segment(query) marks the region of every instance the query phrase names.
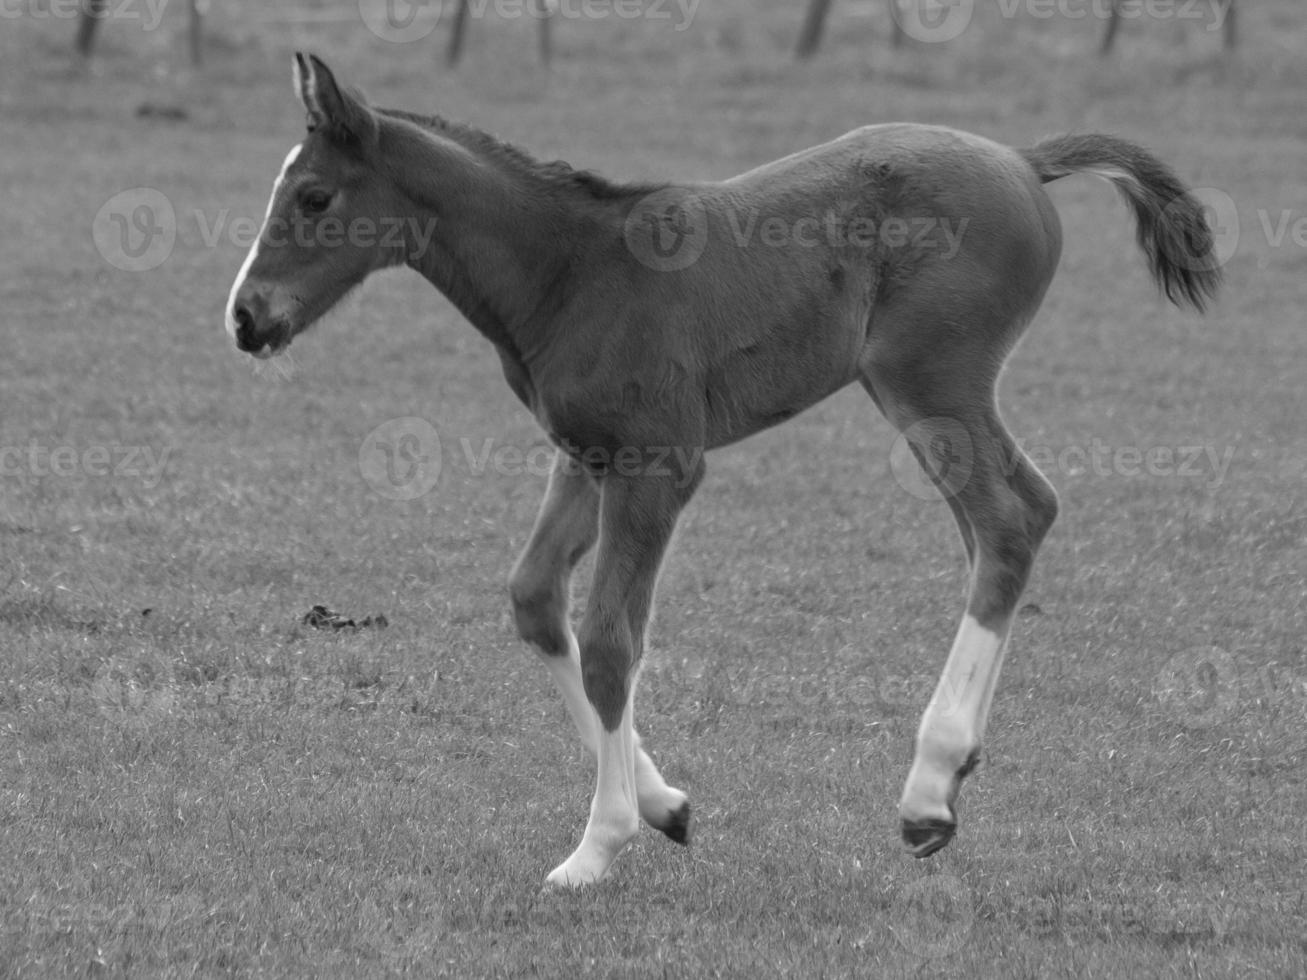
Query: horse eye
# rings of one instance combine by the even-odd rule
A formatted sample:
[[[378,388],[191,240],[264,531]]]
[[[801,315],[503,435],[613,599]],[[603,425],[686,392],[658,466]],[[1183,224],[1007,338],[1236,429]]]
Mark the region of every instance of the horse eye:
[[[332,195],[324,191],[310,191],[301,197],[301,207],[306,214],[316,215],[325,212],[331,204]]]

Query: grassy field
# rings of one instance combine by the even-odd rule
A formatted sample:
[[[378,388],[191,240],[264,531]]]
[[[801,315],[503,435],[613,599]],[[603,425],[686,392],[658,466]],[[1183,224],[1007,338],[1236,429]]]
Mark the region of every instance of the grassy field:
[[[1307,580],[1307,168],[1307,54],[1301,13],[1290,0],[1245,5],[1239,53],[1225,60],[1209,24],[1159,15],[1127,24],[1113,61],[1095,59],[1097,20],[982,3],[956,39],[892,49],[881,5],[836,7],[825,52],[806,66],[789,59],[800,12],[781,0],[713,0],[686,20],[600,16],[560,22],[553,70],[535,64],[532,23],[509,17],[478,19],[458,73],[438,66],[445,25],[421,42],[387,43],[347,16],[305,22],[285,4],[215,3],[206,71],[185,71],[182,5],[166,7],[161,23],[111,21],[93,72],[69,64],[72,23],[32,0],[0,28],[0,464],[0,976],[906,976],[1293,977],[1307,975],[1307,669],[1303,611]],[[1010,424],[1059,489],[1064,513],[1041,554],[997,695],[983,764],[962,792],[960,836],[938,857],[915,863],[898,844],[896,805],[915,731],[963,605],[963,555],[944,504],[905,491],[891,463],[894,434],[860,391],[847,391],[784,426],[714,455],[664,576],[638,713],[652,754],[695,804],[696,841],[684,850],[646,830],[596,890],[541,895],[543,877],[580,838],[593,775],[545,674],[511,630],[504,583],[542,495],[537,426],[508,392],[490,347],[417,276],[378,277],[280,363],[256,371],[222,332],[222,306],[278,167],[304,124],[291,92],[289,52],[311,47],[378,102],[468,119],[527,148],[617,177],[722,177],[869,122],[910,119],[963,126],[1020,146],[1063,129],[1107,130],[1143,141],[1234,213],[1220,213],[1229,289],[1206,319],[1175,312],[1152,289],[1127,213],[1105,184],[1082,177],[1050,187],[1066,228],[1063,267],[1001,390]],[[412,501],[379,494],[360,471],[360,449],[378,425],[424,417],[440,435],[438,482]],[[136,187],[167,200],[176,237],[145,272],[114,267],[97,213]],[[301,624],[315,602],[389,626],[331,633]],[[183,120],[136,109],[181,106]]]

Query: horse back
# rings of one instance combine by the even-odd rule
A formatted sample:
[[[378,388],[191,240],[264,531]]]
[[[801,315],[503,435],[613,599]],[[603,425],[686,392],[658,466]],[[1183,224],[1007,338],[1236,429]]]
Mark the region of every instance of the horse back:
[[[554,393],[543,407],[546,427],[574,441],[648,441],[675,422],[677,438],[709,446],[725,444],[788,418],[856,379],[874,326],[882,312],[906,305],[945,304],[923,316],[955,316],[969,308],[998,311],[1013,321],[1041,298],[1061,247],[1056,214],[1027,162],[1014,149],[956,130],[910,124],[886,124],[863,128],[724,181],[674,187],[694,258],[674,268],[655,268],[633,252],[617,227],[594,236],[605,276],[595,278],[570,306],[564,344],[553,352],[557,383],[542,386]]]

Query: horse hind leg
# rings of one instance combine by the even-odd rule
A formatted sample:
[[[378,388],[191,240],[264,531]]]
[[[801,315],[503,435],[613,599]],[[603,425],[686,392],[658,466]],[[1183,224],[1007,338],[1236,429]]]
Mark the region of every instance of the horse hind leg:
[[[946,502],[954,518],[963,542],[969,567],[974,564],[975,550],[975,535],[969,519],[958,501],[951,495],[945,495]],[[914,423],[907,422],[905,416],[900,432],[913,456],[924,472],[928,474],[934,482],[938,466],[928,457],[923,455],[920,444],[923,440],[913,440],[908,430]],[[868,377],[864,376],[861,380],[862,385],[878,407],[887,418],[891,418],[891,409],[887,409]]]
[[[966,609],[935,691],[919,724],[914,759],[899,806],[903,839],[914,856],[924,857],[947,845],[957,829],[955,802],[963,779],[976,766],[1015,608],[1029,576],[1038,548],[1057,515],[1057,497],[1051,485],[1019,449],[994,408],[993,378],[946,376],[938,371],[883,370],[872,364],[864,377],[891,422],[903,432],[954,512],[964,536],[971,529],[969,595]]]
[[[592,757],[598,752],[599,722],[583,691],[578,642],[569,621],[570,578],[578,562],[594,546],[598,531],[599,489],[591,478],[573,466],[560,451],[551,472],[549,486],[529,542],[510,577],[510,593],[515,621],[520,637],[537,649],[562,697],[583,744]],[[637,796],[641,819],[679,844],[689,842],[690,807],[685,792],[667,785],[650,756],[642,749],[638,733],[633,732]]]

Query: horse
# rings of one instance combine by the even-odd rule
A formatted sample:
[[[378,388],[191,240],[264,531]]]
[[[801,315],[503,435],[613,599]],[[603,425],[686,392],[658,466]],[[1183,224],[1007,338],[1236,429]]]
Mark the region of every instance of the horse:
[[[913,856],[930,856],[954,838],[960,785],[977,763],[1013,616],[1039,547],[1059,512],[1056,491],[1018,446],[998,413],[995,384],[1006,357],[1032,319],[1053,277],[1061,251],[1060,218],[1041,185],[1080,172],[1110,180],[1135,216],[1138,241],[1157,285],[1171,302],[1203,311],[1222,279],[1202,204],[1167,166],[1138,144],[1104,134],[1063,135],[1018,150],[960,130],[907,123],[872,125],[717,183],[618,183],[559,161],[546,163],[467,124],[371,105],[358,90],[342,87],[320,58],[295,54],[295,81],[308,126],[276,178],[262,228],[231,288],[224,323],[238,350],[263,359],[279,353],[374,270],[405,265],[428,279],[491,344],[511,390],[532,413],[556,447],[543,505],[507,586],[517,633],[541,656],[598,771],[590,813],[578,846],[547,877],[546,886],[581,886],[601,881],[644,821],[680,844],[690,839],[687,793],[666,783],[635,730],[633,700],[659,570],[680,515],[704,477],[705,453],[782,422],[846,386],[858,383],[905,439],[957,521],[970,574],[967,602],[938,684],[921,718],[899,808],[902,839]],[[593,584],[576,631],[569,618],[570,580],[579,560],[597,544]]]

